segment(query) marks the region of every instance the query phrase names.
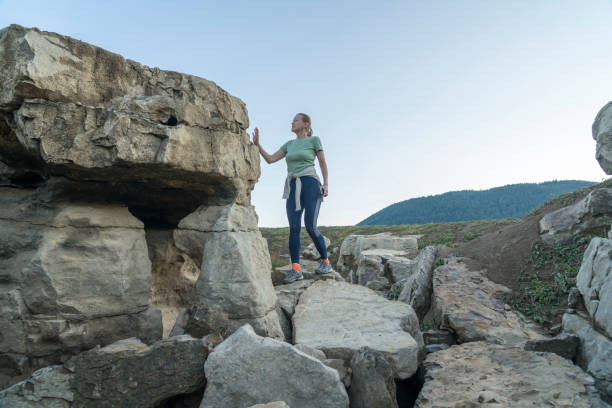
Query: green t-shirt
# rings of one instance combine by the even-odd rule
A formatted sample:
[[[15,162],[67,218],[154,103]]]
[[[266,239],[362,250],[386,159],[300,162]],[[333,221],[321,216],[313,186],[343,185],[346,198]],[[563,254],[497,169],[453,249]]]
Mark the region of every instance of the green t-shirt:
[[[312,136],[300,139],[292,139],[281,146],[281,150],[286,153],[285,157],[287,165],[288,172],[295,173],[302,171],[306,168],[314,165],[314,160],[317,152],[323,150],[321,142],[318,136]]]

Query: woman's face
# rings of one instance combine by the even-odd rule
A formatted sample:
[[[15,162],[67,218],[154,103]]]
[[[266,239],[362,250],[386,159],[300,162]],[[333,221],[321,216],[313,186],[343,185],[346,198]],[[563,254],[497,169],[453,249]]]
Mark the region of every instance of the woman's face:
[[[308,123],[303,120],[302,116],[298,114],[294,118],[292,124],[291,131],[296,133],[304,129],[308,129]]]

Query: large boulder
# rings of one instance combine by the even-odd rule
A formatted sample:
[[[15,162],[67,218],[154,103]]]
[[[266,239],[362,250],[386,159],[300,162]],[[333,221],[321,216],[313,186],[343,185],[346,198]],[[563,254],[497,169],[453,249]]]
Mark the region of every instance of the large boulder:
[[[595,384],[602,396],[608,403],[612,404],[612,340],[603,335],[593,328],[589,321],[575,314],[565,314],[563,317],[563,331],[580,337],[580,346],[578,349],[578,355],[576,359],[576,363],[595,378]]]
[[[180,221],[174,232],[174,240],[178,248],[184,251],[200,265],[200,273],[195,287],[197,303],[221,310],[227,313],[232,331],[249,322],[259,334],[272,337],[283,338],[276,310],[276,297],[271,279],[271,263],[267,243],[257,228],[257,216],[252,206],[242,206],[234,203],[223,206],[203,206]]]
[[[395,377],[403,379],[415,374],[424,347],[417,317],[412,308],[405,303],[390,301],[378,295],[368,288],[343,282],[329,281],[319,281],[314,283],[301,295],[292,320],[294,333],[293,337],[296,344],[303,344],[322,350],[328,358],[341,358],[349,364],[354,353],[362,347],[369,347],[384,354],[394,369]]]
[[[102,348],[95,349],[79,354],[68,361],[62,366],[47,367],[35,372],[32,377],[5,390],[0,393],[0,407],[24,408],[43,407],[88,407],[92,408],[101,407],[149,408],[157,406],[169,398],[177,395],[190,393],[205,386],[204,365],[208,352],[204,340],[194,339],[189,336],[179,336],[147,346],[135,338],[122,340]]]
[[[608,102],[598,113],[592,127],[592,137],[597,141],[596,152],[596,157],[602,169],[608,174],[612,174],[612,102]]]
[[[428,246],[420,251],[404,275],[399,276],[406,276],[398,282],[401,284],[401,291],[398,297],[399,301],[407,303],[412,306],[421,322],[430,308],[433,283],[433,272],[437,251],[436,246]],[[400,269],[399,266],[394,264],[389,261],[390,267],[394,270]]]
[[[235,332],[216,348],[205,363],[207,385],[200,408],[224,408],[247,407],[257,404],[264,404],[270,401],[285,401],[291,408],[348,408],[349,402],[347,394],[336,370],[326,366],[321,361],[302,352],[289,344],[272,339],[258,336],[249,325],[245,325]]]
[[[526,351],[521,348],[477,342],[471,342],[427,355],[424,362],[425,382],[414,407],[422,408],[445,407],[473,407],[488,406],[511,407],[542,407],[547,406],[580,408],[599,407],[601,403],[592,378],[570,361],[552,353],[541,353]]]
[[[373,235],[349,235],[343,241],[340,248],[337,266],[337,270],[345,279],[355,273],[357,269],[360,255],[363,251],[374,249],[382,249],[397,251],[389,254],[398,255],[413,258],[417,255],[418,249],[417,236],[394,236],[389,233],[382,233]],[[352,280],[356,282],[356,278]]]
[[[455,334],[459,343],[485,340],[500,344],[506,344],[511,345],[530,340],[541,338],[534,325],[526,320],[523,316],[506,308],[502,297],[511,290],[502,285],[496,284],[487,279],[483,271],[470,270],[466,263],[466,259],[452,257],[443,265],[435,269],[433,278],[432,317],[438,327],[451,329]]]
[[[96,181],[94,188],[97,193],[138,206],[181,211],[186,214],[202,203],[211,201],[249,203],[250,193],[260,173],[258,152],[245,131],[249,125],[245,104],[210,81],[189,75],[147,67],[92,45],[62,35],[12,25],[0,31],[0,58],[3,72],[0,84],[0,155],[6,163],[16,168],[27,167],[45,177],[49,174],[66,176],[72,180],[87,181],[78,185],[82,196],[91,195],[91,182]]]
[[[552,243],[557,243],[566,241],[577,235],[596,228],[603,228],[608,226],[612,220],[612,188],[599,188],[591,192],[581,200],[569,206],[554,211],[543,216],[539,222],[539,228],[540,236],[545,242]]]
[[[105,345],[123,338],[135,336],[149,343],[161,338],[161,315],[159,310],[149,308],[148,303],[151,280],[151,264],[148,257],[143,223],[132,215],[124,205],[104,204],[49,202],[32,190],[0,187],[0,204],[2,215],[0,222],[0,321],[4,331],[0,339],[0,359],[11,361],[1,365],[2,384],[6,385],[7,378],[28,375],[32,369],[61,362],[70,356],[97,345]]]
[[[364,347],[356,352],[351,360],[352,378],[349,393],[351,408],[398,408],[396,397],[396,386],[392,367],[387,361],[381,352]]]
[[[608,337],[612,338],[612,239],[593,238],[584,254],[582,265],[576,279],[577,286],[581,293],[585,306],[589,313],[593,321],[594,326],[602,330]]]

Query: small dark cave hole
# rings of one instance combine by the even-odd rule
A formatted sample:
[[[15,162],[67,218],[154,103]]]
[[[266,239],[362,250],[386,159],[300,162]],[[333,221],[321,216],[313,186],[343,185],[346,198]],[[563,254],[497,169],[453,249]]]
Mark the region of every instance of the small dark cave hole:
[[[422,366],[420,366],[416,373],[411,377],[404,380],[395,379],[396,387],[396,398],[399,408],[413,408],[424,383],[424,370]]]
[[[176,126],[178,125],[178,121],[176,117],[174,115],[170,115],[167,121],[163,123],[165,124],[163,125],[170,126]]]
[[[176,216],[172,210],[161,208],[150,208],[135,206],[128,206],[128,209],[131,214],[143,222],[146,228],[165,229],[173,229],[177,227],[180,220],[184,215]]]
[[[155,408],[198,408],[201,403],[205,389],[203,386],[202,388],[191,393],[187,394],[182,394],[174,396],[160,404]]]
[[[38,187],[46,181],[44,177],[40,173],[32,171],[26,171],[22,172],[19,172],[10,177],[10,182],[15,185],[20,186],[27,188],[31,188]]]

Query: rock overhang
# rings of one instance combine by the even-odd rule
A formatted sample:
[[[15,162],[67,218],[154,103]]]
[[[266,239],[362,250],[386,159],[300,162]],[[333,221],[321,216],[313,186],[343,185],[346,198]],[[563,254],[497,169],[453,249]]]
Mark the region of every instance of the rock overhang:
[[[49,179],[60,177],[53,189],[54,194],[64,195],[71,200],[101,200],[121,202],[143,213],[164,213],[175,222],[202,204],[221,205],[234,202],[249,204],[251,191],[260,174],[258,151],[250,142],[246,129],[249,125],[245,104],[210,81],[195,76],[148,67],[92,45],[62,35],[12,25],[0,30],[0,67],[3,79],[0,83],[0,161],[17,170],[9,177],[12,183],[30,186],[42,184]]]

